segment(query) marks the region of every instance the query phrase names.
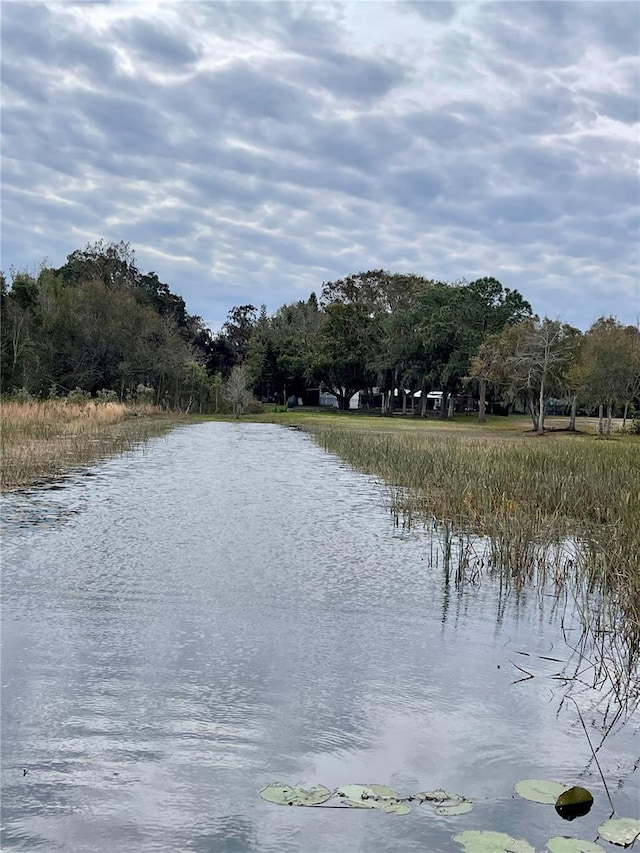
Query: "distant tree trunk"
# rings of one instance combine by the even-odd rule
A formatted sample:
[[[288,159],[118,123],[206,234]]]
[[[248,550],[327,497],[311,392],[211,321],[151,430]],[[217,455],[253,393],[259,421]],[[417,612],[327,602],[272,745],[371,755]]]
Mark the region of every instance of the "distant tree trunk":
[[[487,383],[486,379],[479,379],[479,406],[478,423],[485,423],[487,419],[486,418],[486,389]]]
[[[576,431],[576,426],[577,404],[577,395],[572,396],[571,405],[569,431]]]
[[[607,411],[606,434],[607,436],[611,436],[612,430],[612,413],[613,405],[610,399],[607,404]]]
[[[448,399],[447,410],[447,418],[450,419],[453,417],[455,404],[455,398],[453,394],[451,394]]]
[[[538,417],[538,421],[537,430],[538,434],[543,434],[544,432],[545,399],[544,396],[544,375],[543,375],[540,382],[539,403]]]
[[[629,402],[627,401],[624,406],[623,419],[622,428],[623,432],[626,428],[626,423],[628,415]]]
[[[602,403],[599,404],[599,409],[598,434],[603,436],[604,432],[604,408]]]
[[[420,413],[421,417],[426,418],[427,414],[427,391],[425,386],[423,385],[422,389],[421,398]]]
[[[402,392],[402,414],[406,416],[407,408],[407,396],[406,391],[403,387]]]
[[[534,431],[537,427],[538,419],[536,404],[534,395],[532,390],[528,390],[528,408],[529,412],[532,422]]]
[[[449,392],[443,389],[441,401],[440,418],[445,420],[448,416],[448,408]]]
[[[411,392],[411,415],[414,416],[415,412],[415,398],[413,390]]]

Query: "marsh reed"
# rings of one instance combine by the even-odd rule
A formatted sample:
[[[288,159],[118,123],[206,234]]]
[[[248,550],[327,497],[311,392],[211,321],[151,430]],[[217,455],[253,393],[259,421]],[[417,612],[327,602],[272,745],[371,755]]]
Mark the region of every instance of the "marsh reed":
[[[96,403],[92,401],[72,402],[65,400],[4,402],[0,407],[0,487],[4,490],[27,485],[56,476],[76,466],[87,464],[99,458],[130,449],[139,443],[166,430],[172,425],[172,421],[151,407],[132,408],[116,402]]]
[[[522,435],[497,440],[428,430],[379,434],[352,429],[320,428],[314,431],[320,445],[355,467],[382,479],[388,488],[389,506],[396,524],[409,527],[421,524],[432,528],[431,562],[439,564],[456,584],[478,582],[484,574],[499,575],[500,583],[520,589],[526,584],[570,596],[581,617],[590,648],[600,647],[599,664],[593,663],[594,679],[603,678],[602,662],[630,687],[640,694],[635,667],[640,657],[640,443],[633,438],[611,441],[566,436],[543,439]]]

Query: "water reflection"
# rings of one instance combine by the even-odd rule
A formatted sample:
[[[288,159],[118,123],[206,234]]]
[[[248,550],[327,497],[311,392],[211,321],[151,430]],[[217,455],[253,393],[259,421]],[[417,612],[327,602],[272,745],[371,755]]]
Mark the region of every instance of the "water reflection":
[[[567,657],[571,610],[559,614],[556,598],[499,588],[497,581],[457,587],[443,569],[429,564],[430,541],[423,532],[393,529],[379,485],[320,452],[306,435],[263,425],[205,424],[172,434],[149,452],[106,461],[92,481],[69,482],[62,490],[8,496],[3,499],[3,849],[94,851],[234,850],[343,852],[415,850],[450,851],[452,833],[481,824],[526,837],[540,847],[558,828],[552,814],[511,800],[511,785],[524,776],[582,780],[603,801],[603,791],[577,720],[564,709],[558,718],[558,683],[550,680],[559,664],[544,657]],[[381,782],[406,792],[445,785],[483,802],[474,813],[452,820],[419,813],[396,819],[380,814],[277,808],[258,800],[256,789],[277,780],[334,786],[352,782]],[[616,779],[633,748],[633,733],[625,728],[606,741],[599,756],[604,771]],[[535,659],[536,678],[514,686],[519,650]],[[619,792],[621,812],[634,810],[639,788],[631,775]],[[14,523],[26,511],[49,518],[55,507],[59,523]],[[597,807],[583,825],[590,834],[602,816]]]

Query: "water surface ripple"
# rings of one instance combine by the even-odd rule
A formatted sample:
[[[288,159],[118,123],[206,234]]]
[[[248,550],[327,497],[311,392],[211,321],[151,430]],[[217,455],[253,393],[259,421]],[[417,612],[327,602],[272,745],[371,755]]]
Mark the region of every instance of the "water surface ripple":
[[[547,837],[567,831],[553,810],[512,800],[512,783],[527,776],[573,781],[588,765],[589,753],[583,732],[568,712],[558,712],[557,664],[531,658],[537,678],[515,687],[517,652],[567,654],[553,604],[533,596],[500,600],[491,581],[464,593],[446,585],[441,572],[428,567],[426,533],[394,530],[378,483],[345,467],[300,432],[269,425],[207,423],[191,426],[46,488],[17,492],[3,497],[2,748],[2,850],[125,853],[155,851],[338,853],[453,850],[452,834],[467,828],[492,828],[524,836],[541,850]],[[375,812],[277,808],[260,800],[256,790],[271,781],[315,784],[384,783],[404,793],[443,786],[476,799],[476,811],[452,820],[417,810],[404,819]],[[637,812],[638,783],[631,769],[638,740],[628,728],[602,748],[601,765],[625,781],[617,795],[621,812]],[[580,778],[596,794],[596,809],[579,828],[589,838],[606,812],[601,783],[591,768]]]

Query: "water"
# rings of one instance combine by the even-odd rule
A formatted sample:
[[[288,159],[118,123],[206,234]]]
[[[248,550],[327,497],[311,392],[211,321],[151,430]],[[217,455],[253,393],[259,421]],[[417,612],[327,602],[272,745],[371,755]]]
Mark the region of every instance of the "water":
[[[568,657],[554,600],[532,592],[499,596],[496,582],[461,591],[445,584],[442,571],[429,567],[427,533],[394,529],[380,485],[320,451],[307,435],[275,426],[210,423],[185,428],[48,488],[10,494],[3,498],[2,747],[2,850],[30,851],[210,851],[217,853],[362,853],[457,850],[451,835],[466,829],[495,829],[526,838],[540,850],[552,834],[592,838],[609,811],[603,786],[571,702],[559,708],[564,686],[553,677],[563,664],[538,657]],[[334,787],[351,783],[384,783],[404,794],[443,786],[476,800],[475,811],[455,818],[436,817],[427,805],[402,818],[369,810],[301,809],[272,806],[258,798],[259,787],[277,781]],[[629,724],[609,737],[598,756],[619,814],[638,817],[637,727]],[[586,784],[597,798],[592,814],[574,824],[564,823],[551,808],[513,799],[512,784],[527,776]],[[536,676],[517,685],[518,664]]]

